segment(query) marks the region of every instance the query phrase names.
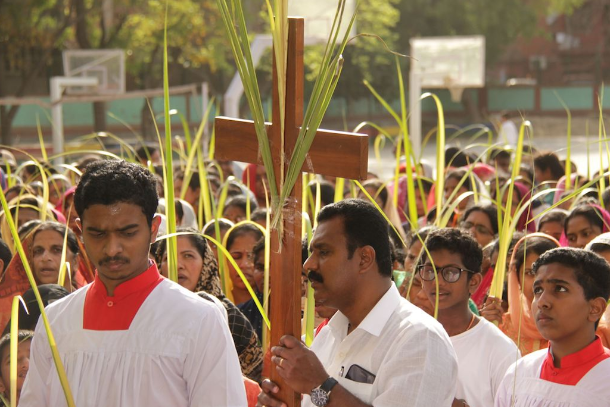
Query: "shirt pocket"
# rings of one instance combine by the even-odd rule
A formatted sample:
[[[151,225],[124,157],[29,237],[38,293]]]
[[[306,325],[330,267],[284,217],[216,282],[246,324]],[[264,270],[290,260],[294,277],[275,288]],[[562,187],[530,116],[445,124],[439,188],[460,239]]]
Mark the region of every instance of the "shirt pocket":
[[[372,404],[374,398],[373,391],[373,384],[362,383],[356,382],[339,376],[338,380],[339,384],[345,388],[350,393],[355,396],[362,401],[368,404]]]

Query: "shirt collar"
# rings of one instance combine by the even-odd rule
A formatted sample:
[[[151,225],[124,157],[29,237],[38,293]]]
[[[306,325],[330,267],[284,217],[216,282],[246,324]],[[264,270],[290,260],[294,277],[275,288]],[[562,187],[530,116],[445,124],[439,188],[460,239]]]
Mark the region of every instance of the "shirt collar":
[[[366,331],[375,336],[379,336],[393,312],[399,304],[401,300],[397,287],[392,282],[391,286],[383,296],[371,310],[356,329],[361,329]],[[332,329],[339,329],[343,330],[349,323],[347,317],[339,310],[331,319],[328,324]]]
[[[122,283],[115,288],[113,297],[115,300],[119,300],[143,289],[158,281],[160,275],[156,263],[150,262],[147,270],[133,278]],[[104,297],[109,297],[105,286],[99,278],[99,274],[96,273],[95,279],[92,285],[91,289],[93,289],[95,293]]]
[[[573,368],[591,361],[605,353],[603,345],[599,336],[597,334],[595,340],[590,344],[581,350],[566,356],[561,359],[561,369],[569,368]],[[551,366],[554,366],[553,360],[553,356],[551,351],[551,347],[549,347],[547,357],[551,363]]]

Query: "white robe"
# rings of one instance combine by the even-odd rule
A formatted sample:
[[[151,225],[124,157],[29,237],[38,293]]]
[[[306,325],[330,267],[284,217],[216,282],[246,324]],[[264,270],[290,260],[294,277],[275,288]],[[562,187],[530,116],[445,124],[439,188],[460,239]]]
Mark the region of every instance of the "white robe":
[[[163,279],[144,301],[128,329],[115,331],[83,330],[83,307],[88,286],[47,307],[47,313],[74,399],[77,407],[140,407],[246,406],[246,396],[237,354],[227,326],[216,306],[172,282]],[[37,326],[31,349],[30,368],[21,394],[20,407],[59,407],[67,405],[52,358],[47,336],[41,318]]]
[[[608,383],[610,376],[610,358],[603,360],[595,366],[574,386],[555,383],[541,379],[540,375],[543,362],[547,356],[548,350],[543,349],[523,357],[509,368],[496,395],[494,407],[610,407],[610,387]]]

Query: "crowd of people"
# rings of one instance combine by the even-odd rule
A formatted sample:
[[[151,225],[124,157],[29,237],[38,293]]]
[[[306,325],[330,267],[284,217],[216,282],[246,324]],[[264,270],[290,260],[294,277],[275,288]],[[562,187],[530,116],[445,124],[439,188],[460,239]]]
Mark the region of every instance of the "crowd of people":
[[[301,214],[317,224],[311,237],[302,241],[302,298],[307,297],[308,283],[314,291],[316,317],[315,338],[309,347],[300,337],[284,336],[279,343],[263,344],[267,327],[259,305],[265,302],[265,244],[270,212],[264,167],[227,161],[205,162],[205,177],[179,163],[173,174],[175,202],[167,201],[160,156],[153,146],[139,149],[134,162],[89,155],[70,166],[56,167],[48,163],[18,165],[11,153],[3,150],[0,179],[10,212],[0,214],[0,323],[5,335],[0,339],[0,393],[4,402],[10,398],[10,324],[13,296],[23,295],[18,318],[17,395],[21,406],[62,406],[68,403],[51,349],[55,343],[76,406],[283,406],[277,395],[280,386],[268,379],[273,368],[293,391],[303,394],[302,406],[423,406],[484,407],[532,406],[567,407],[610,406],[610,392],[604,381],[610,373],[610,316],[605,308],[610,296],[610,184],[603,174],[590,180],[580,174],[573,163],[562,162],[556,154],[526,146],[517,178],[511,177],[514,153],[510,148],[492,147],[484,161],[457,147],[446,148],[446,173],[437,175],[424,161],[413,166],[413,197],[402,165],[397,179],[382,179],[372,172],[359,190],[347,184],[336,203],[336,179],[321,176],[308,184],[308,212]],[[178,235],[176,263],[168,261],[166,205],[174,205]],[[30,269],[43,301],[54,339],[48,336],[26,270]],[[206,218],[203,208],[209,202],[223,217]],[[503,293],[492,290],[492,281],[504,276]],[[17,247],[23,247],[27,262],[18,255]],[[510,217],[515,230],[504,230]],[[322,209],[314,211],[317,193]],[[19,230],[11,233],[12,219]],[[167,278],[175,271],[176,283]]]

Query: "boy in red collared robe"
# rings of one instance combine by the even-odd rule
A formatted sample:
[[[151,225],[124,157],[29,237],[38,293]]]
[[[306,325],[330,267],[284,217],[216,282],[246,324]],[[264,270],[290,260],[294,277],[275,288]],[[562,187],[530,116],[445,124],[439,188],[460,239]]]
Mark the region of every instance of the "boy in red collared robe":
[[[535,280],[533,285],[534,299],[532,307],[538,330],[550,344],[549,348],[529,354],[511,366],[502,382],[495,401],[495,407],[513,406],[522,407],[536,406],[555,407],[593,407],[610,405],[610,387],[606,385],[610,372],[610,351],[602,345],[600,338],[595,333],[598,323],[606,308],[607,301],[610,296],[610,267],[606,261],[594,253],[580,249],[566,248],[557,248],[543,254],[533,265]]]

